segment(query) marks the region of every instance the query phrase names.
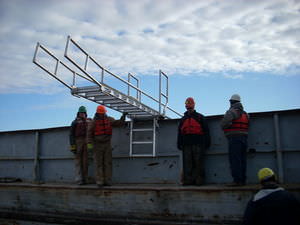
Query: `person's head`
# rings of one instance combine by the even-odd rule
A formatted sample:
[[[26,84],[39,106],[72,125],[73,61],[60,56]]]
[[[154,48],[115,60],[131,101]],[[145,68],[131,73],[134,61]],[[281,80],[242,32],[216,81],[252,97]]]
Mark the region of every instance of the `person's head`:
[[[97,107],[96,113],[100,115],[105,115],[107,111],[105,107],[106,106],[100,105]]]
[[[192,97],[188,97],[185,102],[185,106],[188,111],[194,111],[195,106],[195,102],[193,98]]]
[[[272,169],[268,168],[263,168],[259,170],[257,176],[258,174],[258,177],[260,184],[264,186],[265,185],[272,183],[276,183],[277,181],[276,176]]]
[[[87,111],[85,107],[84,106],[80,106],[77,113],[77,117],[84,118],[88,117],[87,116]]]
[[[231,100],[229,100],[231,105],[238,102],[241,102],[241,97],[237,94],[233,94],[230,99]]]

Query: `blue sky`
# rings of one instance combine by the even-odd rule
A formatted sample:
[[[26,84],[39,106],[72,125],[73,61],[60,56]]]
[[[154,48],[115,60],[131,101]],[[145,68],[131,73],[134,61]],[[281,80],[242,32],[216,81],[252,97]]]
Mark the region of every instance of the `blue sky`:
[[[126,80],[128,71],[137,76],[141,81],[140,88],[158,98],[158,74],[159,68],[169,76],[169,106],[180,113],[184,113],[184,100],[190,96],[196,98],[196,110],[206,115],[221,115],[229,108],[228,100],[233,93],[240,93],[246,112],[257,112],[300,108],[300,16],[300,2],[291,0],[253,1],[242,0],[214,1],[159,0],[97,1],[68,1],[0,0],[0,98],[1,102],[0,119],[0,131],[44,128],[70,125],[80,105],[85,105],[88,110],[88,116],[93,117],[97,104],[72,96],[69,90],[32,63],[36,43],[40,42],[64,62],[69,63],[63,56],[67,36],[70,35],[103,66]],[[121,116],[117,111],[109,110],[109,114],[115,117]],[[70,80],[70,75],[62,73],[62,79]],[[174,118],[174,114],[169,115]]]

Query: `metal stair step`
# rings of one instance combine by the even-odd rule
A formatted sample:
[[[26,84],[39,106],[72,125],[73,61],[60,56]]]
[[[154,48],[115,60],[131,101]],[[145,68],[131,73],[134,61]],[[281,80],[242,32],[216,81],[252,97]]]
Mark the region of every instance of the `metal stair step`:
[[[140,132],[149,131],[153,131],[153,129],[151,128],[141,128],[137,129],[132,129],[133,132]]]
[[[153,144],[153,141],[133,141],[132,144]]]

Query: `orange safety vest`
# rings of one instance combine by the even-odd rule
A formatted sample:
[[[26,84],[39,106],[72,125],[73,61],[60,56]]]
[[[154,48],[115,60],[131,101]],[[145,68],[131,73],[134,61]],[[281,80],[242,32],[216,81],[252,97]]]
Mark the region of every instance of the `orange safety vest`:
[[[184,135],[192,134],[203,135],[204,133],[201,123],[197,121],[197,120],[191,117],[186,119],[185,119],[181,127],[181,133]]]
[[[230,127],[224,129],[224,132],[237,131],[243,131],[247,132],[249,127],[249,120],[247,114],[244,112],[243,112],[240,117],[232,121],[232,123]]]
[[[112,135],[112,128],[111,123],[108,118],[102,118],[104,119],[99,119],[95,120],[95,126],[94,135]]]

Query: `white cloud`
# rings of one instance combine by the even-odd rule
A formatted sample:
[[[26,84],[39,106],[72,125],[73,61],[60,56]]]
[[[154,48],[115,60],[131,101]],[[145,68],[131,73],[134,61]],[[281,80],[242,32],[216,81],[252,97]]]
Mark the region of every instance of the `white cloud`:
[[[242,79],[244,76],[241,74],[224,74],[225,79],[226,78],[235,79]]]
[[[62,59],[67,35],[70,34],[77,41],[96,59],[105,67],[118,74],[125,75],[129,72],[140,75],[145,74],[157,74],[158,68],[170,74],[206,74],[211,72],[225,74],[224,76],[232,78],[228,71],[235,71],[238,75],[244,72],[275,73],[285,75],[292,72],[299,75],[299,62],[300,54],[299,41],[300,23],[299,18],[300,2],[291,0],[255,1],[240,0],[218,1],[187,1],[181,0],[173,1],[169,0],[159,1],[141,0],[117,1],[96,0],[84,1],[37,1],[33,0],[23,1],[0,1],[0,93],[13,92],[56,92],[62,89],[55,80],[45,78],[46,74],[31,63],[36,42],[41,42]],[[235,75],[233,78],[241,78]]]

